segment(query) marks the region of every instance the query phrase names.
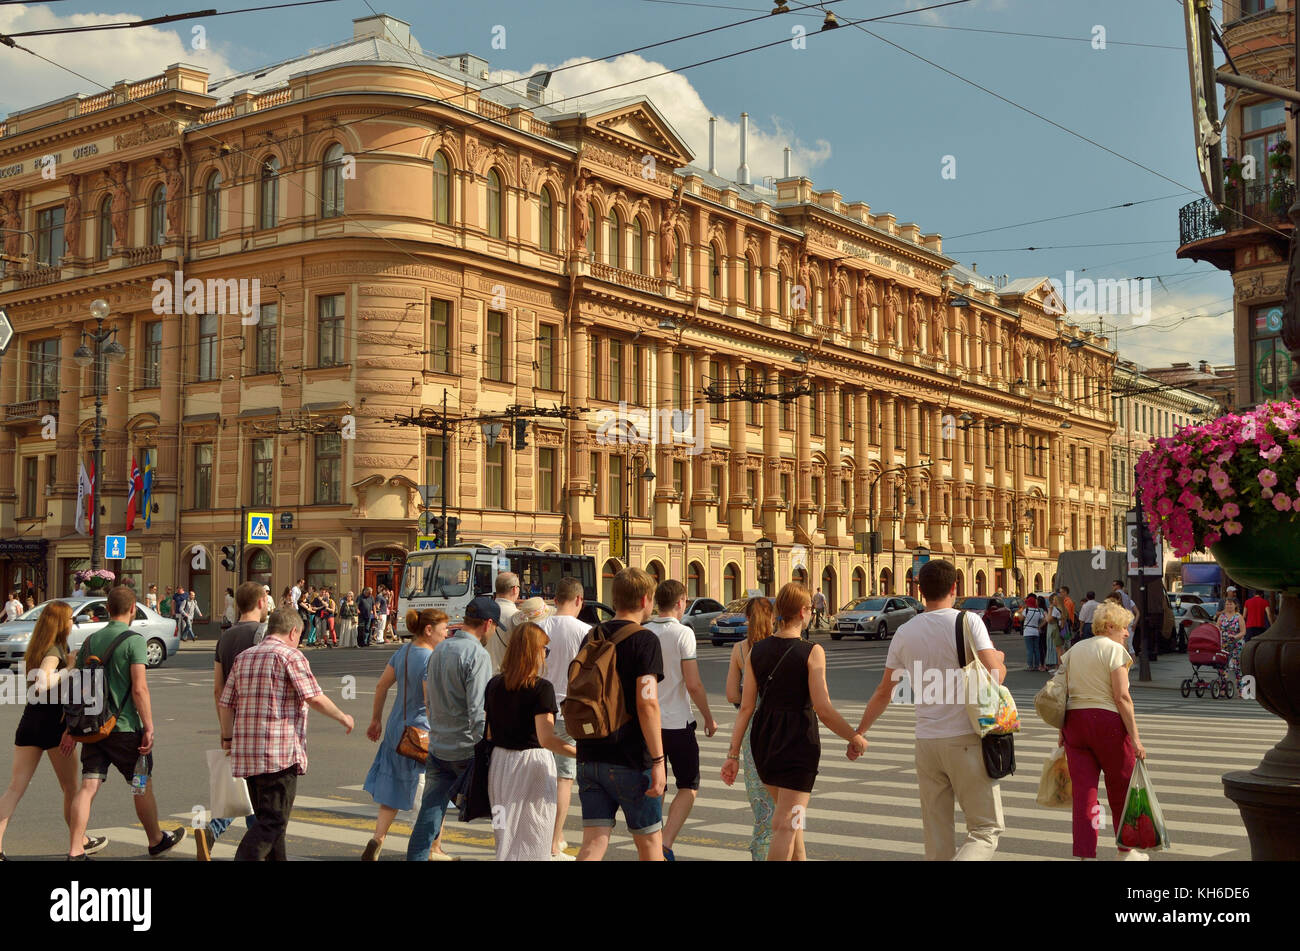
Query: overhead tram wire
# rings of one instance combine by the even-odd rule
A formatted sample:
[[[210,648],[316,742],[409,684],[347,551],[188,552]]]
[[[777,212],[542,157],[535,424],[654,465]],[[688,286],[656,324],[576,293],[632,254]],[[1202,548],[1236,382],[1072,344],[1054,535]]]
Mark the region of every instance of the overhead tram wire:
[[[961,238],[980,235],[1066,219],[1133,207],[1140,205],[1182,197],[1189,192],[1180,192],[1174,194],[1111,205],[1007,225],[953,235],[945,235],[945,241],[957,240]]]
[[[10,34],[0,34],[0,41],[9,46],[8,40],[41,36],[61,35],[156,26],[161,24],[191,19],[206,18],[253,12],[259,12],[317,4],[341,2],[341,0],[295,0],[288,2],[226,11],[208,10],[197,11],[181,14],[171,14],[134,21],[124,21],[112,23],[24,31]]]

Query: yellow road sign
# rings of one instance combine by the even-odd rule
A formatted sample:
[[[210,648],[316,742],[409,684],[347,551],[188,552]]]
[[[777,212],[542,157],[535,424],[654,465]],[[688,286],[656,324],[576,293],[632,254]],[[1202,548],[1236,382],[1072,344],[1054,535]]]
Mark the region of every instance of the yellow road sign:
[[[622,518],[615,517],[608,519],[608,526],[610,549],[610,557],[621,558],[624,551]]]
[[[1012,543],[1004,543],[1002,547],[1003,563],[1003,568],[1009,571],[1014,569],[1014,552]]]
[[[246,533],[246,543],[268,545],[272,544],[272,525],[273,513],[263,512],[249,512],[247,516]]]

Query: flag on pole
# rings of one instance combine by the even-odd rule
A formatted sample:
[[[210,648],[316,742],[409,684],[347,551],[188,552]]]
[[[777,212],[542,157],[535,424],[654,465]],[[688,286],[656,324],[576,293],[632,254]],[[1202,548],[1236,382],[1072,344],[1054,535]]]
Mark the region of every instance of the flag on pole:
[[[137,506],[143,494],[142,474],[134,456],[132,462],[128,488],[128,498],[125,530],[128,532],[132,530],[137,514]]]
[[[151,494],[154,468],[147,451],[144,451],[144,466],[142,478],[141,503],[144,515],[145,529],[151,528]]]
[[[83,461],[79,460],[78,491],[74,527],[79,534],[87,534],[90,526],[85,521],[88,509],[86,504],[87,498],[91,493],[91,484]]]
[[[87,498],[87,525],[86,532],[89,533],[93,531],[96,520],[95,477],[95,462],[92,458],[88,479]]]

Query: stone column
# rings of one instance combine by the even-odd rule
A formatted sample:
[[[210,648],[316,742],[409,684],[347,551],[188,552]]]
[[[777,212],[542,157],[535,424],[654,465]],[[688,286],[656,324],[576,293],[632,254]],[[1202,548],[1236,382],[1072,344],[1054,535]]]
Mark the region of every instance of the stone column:
[[[573,535],[579,539],[585,531],[595,531],[595,505],[590,458],[591,438],[585,418],[568,422],[571,428],[568,485],[569,512],[573,525]],[[584,406],[589,404],[590,342],[588,326],[575,321],[571,329],[568,366],[570,385],[574,406]]]
[[[812,395],[798,396],[796,420],[796,487],[796,516],[803,529],[810,532],[813,521],[812,512],[813,502],[811,490],[811,433]]]
[[[179,517],[181,476],[180,465],[180,369],[181,317],[169,317],[162,320],[162,344],[163,364],[159,367],[160,391],[160,423],[158,429],[158,462],[154,478],[153,495],[160,504],[160,518],[169,524]],[[144,321],[136,320],[133,327],[124,325],[118,339],[135,354],[141,353],[141,337],[144,331]],[[129,333],[132,338],[129,345],[125,339]],[[93,371],[88,375],[93,384]],[[133,359],[122,362],[135,364]]]
[[[827,460],[824,476],[826,491],[826,503],[823,524],[828,545],[836,546],[843,543],[845,531],[845,507],[841,484],[843,470],[841,464],[842,448],[841,444],[843,420],[842,411],[841,385],[837,382],[830,382],[826,392],[828,410],[826,417],[825,453]]]
[[[702,423],[691,414],[691,423],[693,440],[693,481],[691,498],[692,516],[692,534],[698,537],[711,537],[716,534],[717,524],[718,500],[713,496],[711,473],[712,462],[711,441],[711,426],[707,418]],[[702,349],[695,352],[685,366],[690,376],[690,387],[683,380],[683,391],[687,394],[694,394],[698,391],[701,380],[708,374],[708,354]],[[694,406],[696,399],[692,396],[686,400],[688,406]]]
[[[1063,549],[1064,528],[1062,521],[1063,494],[1062,489],[1062,468],[1064,464],[1063,439],[1058,433],[1051,437],[1050,446],[1048,500],[1049,535],[1048,544],[1050,557],[1055,559]]]
[[[950,531],[951,543],[954,551],[968,551],[970,518],[966,515],[965,500],[967,489],[965,470],[965,438],[968,433],[959,426],[954,431],[951,466],[952,502],[952,517],[950,521]]]
[[[896,465],[896,399],[892,396],[884,396],[880,401],[880,411],[882,424],[881,449],[881,459],[882,471],[887,471]],[[881,521],[888,519],[889,533],[892,549],[896,523],[892,520],[895,513],[895,494],[894,487],[898,476],[887,475],[882,478],[879,488]]]
[[[987,486],[987,456],[985,446],[985,435],[987,431],[987,420],[978,418],[972,422],[972,429],[974,448],[973,485],[974,507],[972,544],[976,552],[986,554],[990,551],[989,529],[990,525],[986,512]]]
[[[12,428],[0,426],[0,523],[12,528],[18,500],[15,485],[15,473],[17,458],[17,441]],[[14,352],[8,359],[0,359],[0,399],[6,407],[18,402],[18,387],[19,363],[15,358],[19,352],[19,347],[25,345],[26,340],[21,338],[12,342],[11,347]],[[75,398],[75,392],[69,396]]]
[[[965,361],[962,342],[964,336],[962,327],[963,321],[963,312],[971,308],[962,308],[950,307],[950,319],[948,325],[948,337],[947,360],[950,369],[960,371],[965,369]]]
[[[919,469],[911,467],[919,466],[920,456],[920,423],[921,415],[919,402],[908,399],[905,408],[907,422],[906,445],[906,464],[909,468],[905,475],[905,482],[907,486],[907,498],[912,499],[911,504],[906,505],[905,522],[905,538],[907,547],[911,549],[920,545],[923,519],[920,507],[920,487],[923,478]]]
[[[728,422],[729,469],[732,490],[729,494],[727,516],[730,537],[734,539],[743,539],[753,535],[752,519],[742,500],[748,497],[748,460],[746,430],[746,416],[747,404],[741,403],[725,404],[729,415]],[[749,368],[746,360],[733,360],[730,366],[722,364],[723,383],[721,388],[726,389],[725,381],[738,373],[742,379]],[[758,506],[760,499],[749,499],[751,504]]]
[[[80,342],[81,324],[74,324],[64,327],[60,337],[60,364],[59,368],[60,388],[56,434],[57,460],[57,481],[55,487],[56,496],[72,495],[74,507],[78,480],[78,442],[76,430],[78,424],[83,370],[72,357]],[[72,515],[68,515],[65,531],[72,531]],[[62,524],[62,518],[55,519]]]
[[[943,427],[941,407],[935,404],[928,404],[922,408],[923,424],[927,427],[931,456],[931,466],[928,473],[929,493],[929,511],[921,514],[928,519],[927,534],[929,547],[943,550],[945,543],[944,528],[948,523],[950,516],[945,515],[943,507],[943,494],[945,486],[942,465],[942,448]]]
[[[763,421],[763,447],[764,459],[763,482],[763,523],[766,536],[774,540],[786,531],[785,502],[781,492],[780,477],[780,402],[775,400],[769,400],[762,403]],[[737,404],[738,410],[743,411],[743,406]]]
[[[857,389],[853,391],[854,409],[854,442],[855,486],[853,512],[854,531],[858,532],[867,531],[867,520],[869,509],[870,478],[869,473],[870,460],[869,455],[870,429],[869,392],[864,389]]]

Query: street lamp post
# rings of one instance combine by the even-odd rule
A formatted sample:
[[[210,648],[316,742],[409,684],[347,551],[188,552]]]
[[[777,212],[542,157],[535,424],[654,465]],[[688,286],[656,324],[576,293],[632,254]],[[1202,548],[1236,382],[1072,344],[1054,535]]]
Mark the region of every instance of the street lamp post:
[[[633,488],[632,463],[632,451],[630,445],[624,455],[624,498],[623,511],[621,517],[622,522],[623,558],[625,568],[630,566],[630,512]],[[648,466],[638,477],[648,482],[653,481],[656,477],[654,472]]]
[[[906,471],[910,469],[927,468],[933,463],[928,462],[909,466],[902,466],[892,467],[881,470],[869,484],[868,491],[868,511],[870,536],[874,539],[875,531],[875,487],[884,476],[888,474]],[[875,547],[869,537],[869,562],[872,575],[871,582],[871,590],[874,596],[877,592],[878,580],[875,569],[876,563],[876,552]],[[891,544],[891,572],[893,569],[893,548]]]
[[[99,545],[100,523],[98,509],[101,499],[100,486],[102,477],[103,385],[106,375],[105,360],[122,360],[126,350],[116,341],[117,327],[104,329],[104,321],[110,313],[110,306],[104,299],[95,299],[90,306],[91,316],[96,320],[96,326],[93,332],[82,331],[82,342],[72,356],[80,367],[94,366],[92,376],[95,392],[95,414],[92,462],[94,473],[92,492],[93,511],[88,513],[91,523],[91,542],[90,561],[92,571],[100,568],[101,554]],[[87,339],[93,345],[88,348]]]

